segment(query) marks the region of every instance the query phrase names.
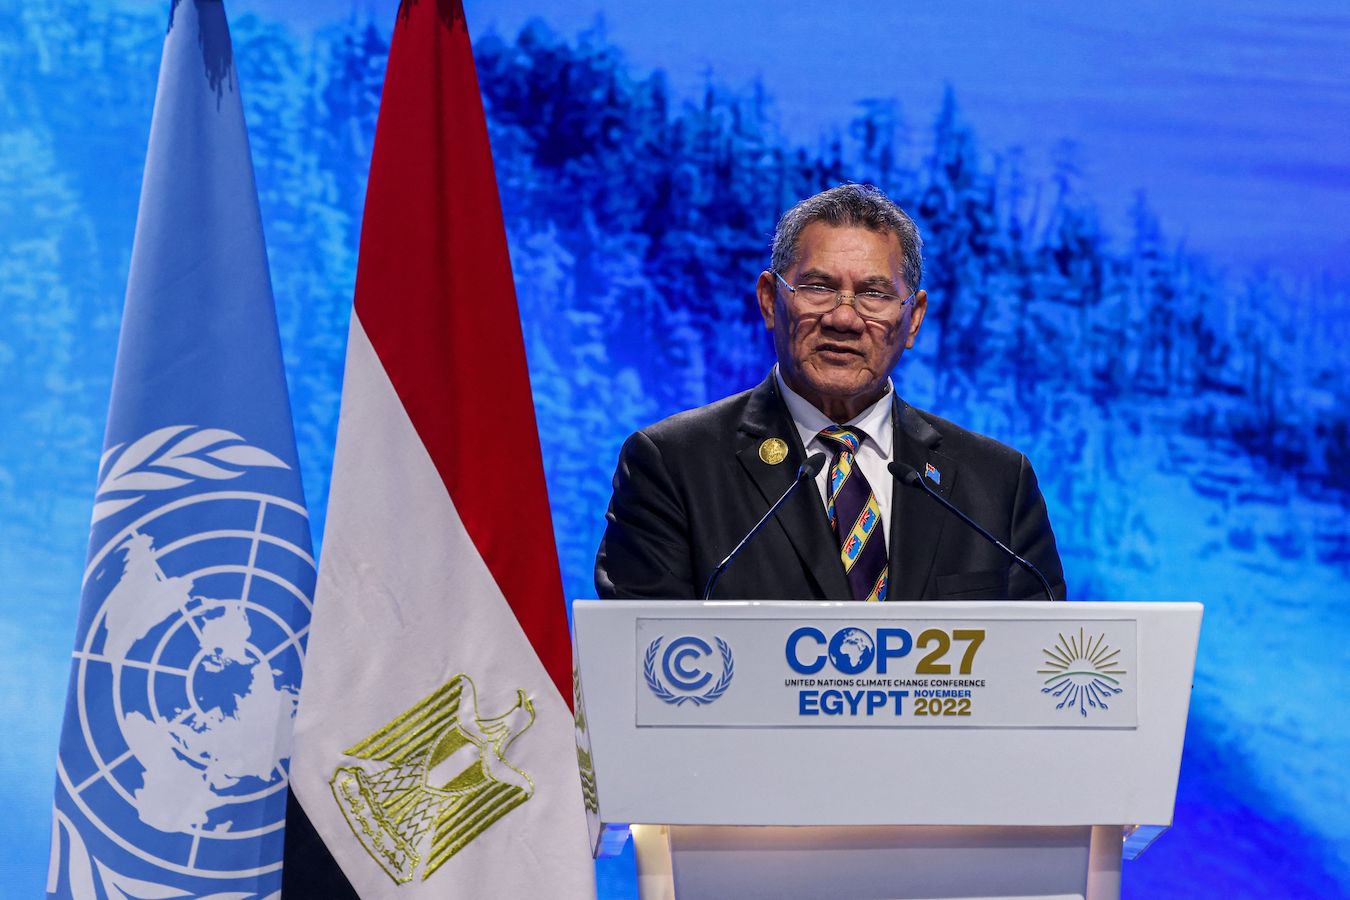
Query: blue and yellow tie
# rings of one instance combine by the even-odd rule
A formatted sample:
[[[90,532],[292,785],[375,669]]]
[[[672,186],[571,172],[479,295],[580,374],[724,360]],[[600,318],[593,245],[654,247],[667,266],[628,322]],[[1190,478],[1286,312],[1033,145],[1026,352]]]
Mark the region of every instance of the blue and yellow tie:
[[[856,454],[861,444],[861,435],[856,430],[840,426],[831,426],[820,432],[820,437],[835,450],[829,474],[827,512],[840,545],[840,556],[848,578],[853,599],[879,603],[886,599],[888,575],[886,542],[880,507],[867,480],[856,463]]]

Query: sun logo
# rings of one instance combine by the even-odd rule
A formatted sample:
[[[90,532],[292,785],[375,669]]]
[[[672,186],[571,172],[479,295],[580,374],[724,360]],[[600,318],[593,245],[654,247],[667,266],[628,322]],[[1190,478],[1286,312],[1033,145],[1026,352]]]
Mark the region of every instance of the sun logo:
[[[1082,716],[1088,716],[1088,707],[1103,710],[1108,708],[1107,699],[1122,692],[1118,676],[1126,674],[1118,660],[1120,650],[1111,648],[1106,642],[1104,633],[1088,639],[1081,628],[1077,638],[1059,633],[1057,643],[1050,649],[1043,648],[1046,668],[1038,669],[1036,673],[1049,675],[1041,692],[1061,699],[1056,709],[1077,708]]]

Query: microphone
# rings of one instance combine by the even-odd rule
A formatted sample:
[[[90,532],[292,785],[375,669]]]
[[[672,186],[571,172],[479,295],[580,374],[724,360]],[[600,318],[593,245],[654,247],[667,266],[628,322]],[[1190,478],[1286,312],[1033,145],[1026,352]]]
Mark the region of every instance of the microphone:
[[[1034,576],[1039,581],[1048,600],[1055,600],[1050,584],[1038,568],[1015,552],[928,485],[913,467],[899,461],[894,461],[889,464],[888,469],[895,479],[907,485],[921,490],[963,521],[987,540],[996,546]]]
[[[700,600],[706,601],[710,599],[718,579],[731,562],[770,519],[779,508],[798,487],[801,483],[814,479],[819,473],[826,462],[826,453],[818,452],[813,454],[800,466],[792,483],[780,497],[751,529],[726,558],[722,560],[710,575]]]

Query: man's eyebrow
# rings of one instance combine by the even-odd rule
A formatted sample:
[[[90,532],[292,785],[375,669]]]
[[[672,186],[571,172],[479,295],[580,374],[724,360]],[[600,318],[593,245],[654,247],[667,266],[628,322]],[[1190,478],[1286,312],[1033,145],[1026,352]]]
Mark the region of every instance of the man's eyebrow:
[[[855,283],[855,289],[862,290],[882,290],[889,293],[897,291],[898,287],[889,277],[879,274],[864,277]],[[835,284],[839,283],[839,278],[832,273],[817,269],[807,269],[797,275],[799,283],[813,280]]]
[[[898,290],[898,286],[888,277],[880,275],[872,275],[859,280],[855,285],[855,289],[883,290],[887,292],[894,292]]]

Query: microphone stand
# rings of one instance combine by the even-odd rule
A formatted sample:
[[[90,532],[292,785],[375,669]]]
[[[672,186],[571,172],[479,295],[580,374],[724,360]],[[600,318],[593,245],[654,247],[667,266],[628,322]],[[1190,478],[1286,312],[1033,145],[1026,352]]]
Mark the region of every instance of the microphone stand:
[[[769,520],[801,483],[814,478],[824,466],[826,455],[819,452],[809,457],[799,468],[793,482],[729,554],[718,565],[710,575],[700,600],[706,601],[710,599],[717,581],[730,563]]]

